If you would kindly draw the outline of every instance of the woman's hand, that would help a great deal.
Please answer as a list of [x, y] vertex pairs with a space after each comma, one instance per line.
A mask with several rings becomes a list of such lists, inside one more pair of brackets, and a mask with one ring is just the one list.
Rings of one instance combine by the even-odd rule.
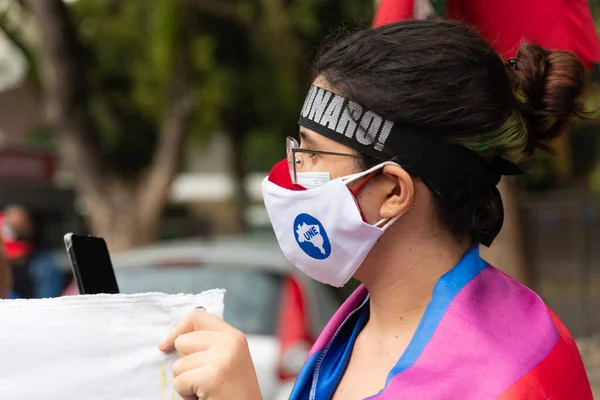
[[195, 310], [187, 316], [177, 329], [173, 332], [161, 343], [160, 348], [163, 352], [169, 352], [176, 349], [182, 357], [174, 363], [173, 368], [175, 389], [184, 400], [261, 400], [261, 396], [256, 374], [245, 336], [221, 319], [202, 310]]

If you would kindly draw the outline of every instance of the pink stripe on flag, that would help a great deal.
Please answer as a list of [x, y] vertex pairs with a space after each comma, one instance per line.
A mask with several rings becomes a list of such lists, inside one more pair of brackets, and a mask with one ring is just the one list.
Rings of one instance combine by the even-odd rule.
[[558, 340], [559, 335], [545, 304], [534, 292], [503, 274], [490, 265], [472, 279], [457, 295], [442, 318], [430, 341], [414, 364], [406, 370], [393, 377], [383, 392], [372, 398], [381, 400], [394, 399], [495, 399], [544, 359], [550, 352]]

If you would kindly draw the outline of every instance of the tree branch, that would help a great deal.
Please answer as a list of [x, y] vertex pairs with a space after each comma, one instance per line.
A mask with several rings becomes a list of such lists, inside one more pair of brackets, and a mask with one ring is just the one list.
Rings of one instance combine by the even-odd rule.
[[103, 193], [103, 183], [107, 177], [103, 159], [99, 151], [101, 143], [97, 127], [89, 112], [90, 95], [87, 81], [85, 53], [77, 38], [76, 32], [63, 0], [22, 0], [36, 19], [42, 40], [42, 46], [38, 49], [40, 69], [44, 94], [44, 107], [47, 120], [58, 132], [60, 154], [64, 162], [74, 175], [78, 188], [87, 196], [101, 197]]
[[158, 141], [151, 166], [142, 182], [140, 188], [140, 209], [141, 215], [151, 215], [162, 208], [167, 200], [168, 190], [177, 171], [183, 154], [184, 145], [188, 137], [193, 116], [191, 100], [184, 91], [177, 90], [167, 108], [159, 133]]
[[194, 106], [190, 91], [191, 69], [190, 50], [189, 46], [190, 36], [190, 23], [186, 18], [187, 14], [184, 7], [181, 11], [181, 23], [176, 25], [179, 30], [177, 38], [173, 44], [174, 48], [170, 81], [170, 86], [157, 144], [151, 165], [139, 189], [140, 211], [143, 221], [145, 216], [152, 215], [160, 212], [166, 202], [172, 180], [177, 172], [183, 155], [184, 146], [189, 135], [190, 129], [194, 114]]
[[27, 76], [29, 83], [34, 90], [39, 93], [41, 89], [40, 77], [37, 68], [37, 63], [30, 47], [23, 38], [21, 33], [18, 28], [12, 27], [8, 19], [9, 10], [6, 10], [0, 14], [0, 29], [6, 37], [22, 54], [26, 60], [28, 69]]

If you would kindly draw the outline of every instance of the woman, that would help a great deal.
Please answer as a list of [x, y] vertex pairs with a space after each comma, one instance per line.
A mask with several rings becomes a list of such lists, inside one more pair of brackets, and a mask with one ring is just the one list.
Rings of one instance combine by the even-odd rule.
[[[408, 21], [359, 32], [323, 48], [316, 60], [313, 83], [300, 115], [300, 143], [288, 138], [288, 159], [276, 165], [263, 183], [264, 201], [281, 248], [294, 265], [313, 278], [340, 287], [353, 276], [363, 284], [337, 312], [315, 344], [291, 394], [291, 399], [501, 399], [592, 399], [590, 389], [578, 350], [567, 330], [536, 294], [480, 259], [477, 245], [490, 246], [503, 223], [503, 204], [496, 186], [501, 176], [521, 173], [519, 166], [538, 149], [547, 150], [551, 140], [563, 132], [570, 117], [586, 114], [579, 100], [584, 84], [582, 64], [569, 53], [548, 51], [534, 45], [522, 45], [516, 58], [505, 63], [480, 36], [460, 24], [440, 21]], [[174, 365], [177, 390], [186, 398], [219, 399], [260, 399], [260, 395], [244, 336], [217, 318], [198, 312], [189, 316], [161, 347], [165, 352], [177, 348], [183, 357]]]

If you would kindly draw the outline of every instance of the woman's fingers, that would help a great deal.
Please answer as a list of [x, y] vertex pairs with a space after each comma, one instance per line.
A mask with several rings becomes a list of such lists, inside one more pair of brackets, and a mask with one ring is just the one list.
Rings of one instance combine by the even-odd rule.
[[159, 346], [160, 350], [164, 352], [171, 352], [174, 348], [174, 343], [177, 337], [181, 335], [195, 331], [204, 330], [216, 331], [229, 328], [228, 324], [220, 318], [204, 311], [199, 309], [196, 309], [189, 314], [180, 324], [176, 329], [167, 336]]
[[188, 370], [175, 377], [174, 382], [174, 388], [181, 397], [185, 399], [195, 399], [194, 395], [199, 399], [209, 399], [212, 392], [225, 382], [219, 382], [217, 377], [207, 365], [205, 367]]
[[198, 352], [203, 352], [221, 340], [221, 333], [217, 331], [196, 331], [180, 335], [174, 340], [174, 348], [183, 356]]
[[196, 310], [187, 316], [184, 320], [165, 340], [160, 347], [162, 351], [171, 351], [176, 349], [183, 357], [174, 363], [173, 368], [175, 389], [184, 400], [208, 399], [221, 400], [254, 400], [261, 399], [260, 389], [251, 357], [246, 337], [238, 330], [233, 328], [220, 318], [200, 310]]
[[206, 362], [207, 357], [202, 353], [194, 353], [189, 355], [182, 357], [175, 361], [172, 367], [172, 371], [175, 378], [176, 377], [194, 369], [200, 368], [204, 366]]

